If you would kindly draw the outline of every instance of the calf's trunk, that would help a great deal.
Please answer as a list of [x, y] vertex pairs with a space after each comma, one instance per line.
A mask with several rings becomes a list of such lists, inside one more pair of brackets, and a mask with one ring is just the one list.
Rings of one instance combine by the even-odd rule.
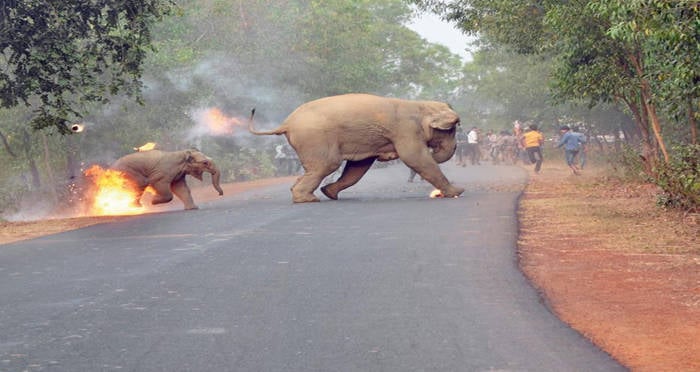
[[212, 182], [213, 187], [216, 189], [219, 194], [219, 195], [223, 195], [223, 191], [221, 187], [220, 186], [220, 172], [217, 166], [212, 162], [210, 167], [209, 170], [211, 174]]

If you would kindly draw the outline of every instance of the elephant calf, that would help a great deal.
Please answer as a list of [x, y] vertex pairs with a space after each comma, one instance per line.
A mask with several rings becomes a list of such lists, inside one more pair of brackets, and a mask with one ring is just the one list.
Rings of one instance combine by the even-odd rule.
[[223, 195], [223, 191], [220, 186], [220, 173], [214, 162], [204, 154], [194, 149], [170, 152], [155, 150], [131, 153], [117, 160], [110, 168], [121, 171], [138, 186], [138, 194], [135, 201], [135, 205], [140, 205], [140, 199], [146, 187], [150, 185], [156, 192], [151, 204], [158, 204], [170, 202], [175, 194], [183, 203], [186, 210], [198, 208], [194, 203], [188, 186], [185, 179], [188, 174], [202, 181], [203, 171], [211, 173], [213, 187], [218, 191], [219, 195]]
[[285, 135], [289, 143], [296, 151], [305, 171], [291, 189], [294, 203], [320, 201], [313, 193], [325, 177], [337, 170], [345, 159], [346, 165], [339, 180], [325, 186], [321, 190], [328, 198], [336, 200], [339, 192], [357, 183], [375, 161], [387, 161], [399, 158], [409, 167], [438, 189], [447, 197], [459, 196], [465, 189], [451, 185], [437, 164], [449, 160], [455, 152], [456, 146], [455, 133], [460, 120], [458, 115], [446, 103], [431, 101], [416, 101], [382, 97], [365, 94], [348, 94], [319, 99], [303, 104], [290, 114], [277, 129], [269, 131], [256, 131], [253, 127], [252, 114], [248, 130], [255, 135]]

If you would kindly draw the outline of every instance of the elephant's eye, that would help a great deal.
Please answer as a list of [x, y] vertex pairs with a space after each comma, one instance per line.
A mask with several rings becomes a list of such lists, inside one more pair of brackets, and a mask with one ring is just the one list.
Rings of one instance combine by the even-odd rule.
[[204, 161], [203, 164], [205, 166], [209, 166], [209, 162], [208, 161]]

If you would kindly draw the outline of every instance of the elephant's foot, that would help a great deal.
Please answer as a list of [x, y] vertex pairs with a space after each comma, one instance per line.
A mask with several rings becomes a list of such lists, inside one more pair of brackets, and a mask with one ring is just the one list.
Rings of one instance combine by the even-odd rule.
[[185, 206], [184, 210], [196, 210], [200, 208], [196, 205], [191, 205], [189, 206]]
[[453, 185], [450, 185], [444, 189], [440, 190], [441, 191], [443, 196], [447, 198], [453, 197], [457, 197], [462, 194], [465, 190], [464, 188], [452, 186]]
[[293, 192], [293, 197], [292, 199], [293, 203], [301, 203], [314, 202], [318, 202], [320, 201], [315, 195], [311, 194], [294, 194]]
[[335, 183], [331, 183], [331, 184], [326, 185], [321, 188], [322, 193], [330, 199], [334, 200], [338, 200], [338, 192], [335, 188], [331, 187], [336, 184]]

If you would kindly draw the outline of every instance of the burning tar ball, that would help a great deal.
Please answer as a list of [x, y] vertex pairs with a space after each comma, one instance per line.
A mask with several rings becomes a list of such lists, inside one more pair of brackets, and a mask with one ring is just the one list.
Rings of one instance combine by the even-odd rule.
[[84, 124], [75, 123], [70, 125], [70, 130], [75, 133], [79, 133], [84, 131], [85, 127]]

